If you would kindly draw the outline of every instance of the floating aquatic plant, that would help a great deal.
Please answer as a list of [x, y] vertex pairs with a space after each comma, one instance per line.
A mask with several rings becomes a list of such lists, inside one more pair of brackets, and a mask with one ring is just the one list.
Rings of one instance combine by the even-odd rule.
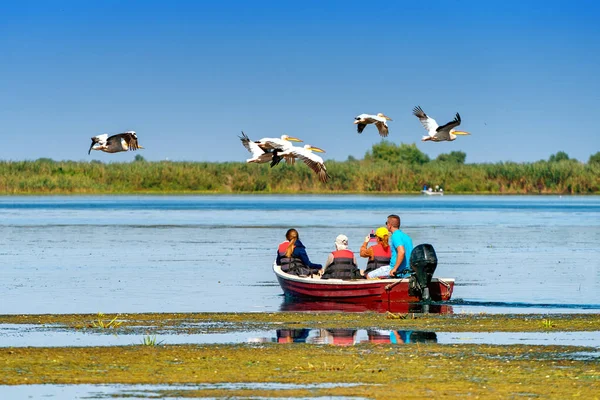
[[115, 329], [119, 327], [122, 323], [122, 321], [116, 321], [119, 315], [118, 314], [112, 319], [106, 322], [104, 320], [104, 314], [100, 312], [98, 314], [98, 319], [90, 324], [89, 327], [96, 328], [108, 329], [112, 328]]

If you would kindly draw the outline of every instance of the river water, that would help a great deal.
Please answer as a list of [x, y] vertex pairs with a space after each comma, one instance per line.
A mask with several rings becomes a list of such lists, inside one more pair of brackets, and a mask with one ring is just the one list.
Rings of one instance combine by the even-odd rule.
[[0, 197], [0, 259], [2, 296], [0, 314], [40, 313], [227, 312], [271, 312], [293, 309], [285, 300], [271, 268], [276, 248], [289, 227], [297, 228], [313, 262], [323, 263], [332, 249], [335, 237], [342, 232], [349, 237], [350, 248], [357, 252], [365, 236], [385, 222], [387, 214], [401, 215], [403, 230], [413, 238], [414, 243], [431, 243], [435, 248], [439, 262], [435, 276], [457, 279], [451, 306], [453, 313], [600, 312], [600, 196], [302, 196], [258, 195], [236, 196], [209, 195], [205, 196], [78, 196]]

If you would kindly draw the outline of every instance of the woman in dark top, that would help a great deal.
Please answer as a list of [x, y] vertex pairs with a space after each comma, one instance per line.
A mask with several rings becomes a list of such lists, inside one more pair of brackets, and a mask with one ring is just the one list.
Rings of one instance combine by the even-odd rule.
[[322, 266], [321, 264], [312, 263], [307, 254], [306, 249], [300, 240], [297, 230], [293, 229], [289, 229], [286, 233], [286, 241], [282, 242], [278, 247], [276, 263], [282, 267], [282, 271], [298, 275], [308, 275], [314, 273], [318, 273]]

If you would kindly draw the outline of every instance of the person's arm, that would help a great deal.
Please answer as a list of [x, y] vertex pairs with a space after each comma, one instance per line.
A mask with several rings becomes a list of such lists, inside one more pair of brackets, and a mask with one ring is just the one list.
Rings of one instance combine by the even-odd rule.
[[303, 264], [313, 269], [321, 269], [323, 265], [319, 264], [316, 264], [311, 262], [304, 248], [300, 248], [298, 247], [294, 250], [296, 254], [301, 260], [302, 260]]
[[333, 253], [330, 253], [324, 267], [323, 266], [323, 271], [325, 271], [329, 265], [331, 265], [333, 263], [334, 259]]
[[391, 270], [390, 272], [390, 276], [394, 276], [395, 275], [405, 256], [405, 249], [403, 245], [401, 245], [397, 247], [397, 255], [396, 259], [395, 264]]
[[373, 259], [373, 252], [372, 248], [368, 248], [368, 244], [370, 240], [370, 236], [367, 236], [360, 249], [359, 256], [365, 258]]

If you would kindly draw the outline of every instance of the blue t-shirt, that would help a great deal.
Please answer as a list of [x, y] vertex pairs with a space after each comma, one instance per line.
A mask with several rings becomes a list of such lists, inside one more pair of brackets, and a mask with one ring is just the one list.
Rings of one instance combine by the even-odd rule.
[[396, 272], [397, 276], [403, 269], [410, 269], [409, 264], [410, 257], [413, 250], [413, 243], [411, 238], [406, 234], [399, 229], [392, 234], [390, 243], [392, 254], [391, 258], [390, 263], [391, 268], [394, 268], [397, 258], [397, 247], [404, 246], [405, 252], [405, 256], [399, 267]]

